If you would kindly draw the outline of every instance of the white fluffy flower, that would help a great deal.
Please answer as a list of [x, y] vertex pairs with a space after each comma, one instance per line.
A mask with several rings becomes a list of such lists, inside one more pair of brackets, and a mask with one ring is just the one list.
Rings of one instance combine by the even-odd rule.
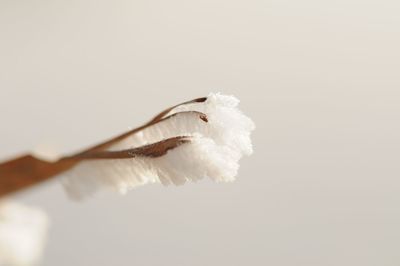
[[[66, 173], [63, 183], [67, 191], [72, 197], [81, 198], [102, 188], [111, 188], [123, 193], [130, 189], [143, 184], [160, 182], [165, 185], [172, 184], [178, 185], [183, 184], [187, 181], [196, 181], [206, 177], [216, 181], [233, 181], [239, 168], [238, 162], [243, 155], [250, 155], [252, 151], [250, 133], [255, 128], [254, 123], [237, 108], [239, 102], [235, 97], [218, 94], [210, 94], [205, 102], [187, 104], [176, 107], [166, 114], [169, 118], [131, 135], [109, 147], [108, 151], [115, 151], [142, 146], [178, 136], [189, 136], [191, 141], [169, 151], [164, 155], [156, 158], [148, 157], [138, 157], [126, 159], [100, 160], [88, 160], [81, 162]], [[203, 120], [199, 118], [199, 114], [205, 114], [207, 118]]]
[[5, 201], [0, 201], [0, 265], [35, 265], [41, 257], [47, 233], [48, 221], [46, 214], [42, 211], [38, 209], [25, 206], [13, 202]]

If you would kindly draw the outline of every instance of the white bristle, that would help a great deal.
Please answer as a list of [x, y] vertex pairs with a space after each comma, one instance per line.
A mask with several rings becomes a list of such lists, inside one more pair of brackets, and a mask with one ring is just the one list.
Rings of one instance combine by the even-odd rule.
[[[173, 184], [178, 185], [183, 184], [187, 181], [195, 181], [207, 177], [215, 181], [233, 181], [239, 168], [238, 162], [243, 154], [248, 155], [252, 153], [250, 134], [254, 127], [254, 123], [237, 109], [238, 101], [235, 97], [216, 94], [210, 94], [205, 103], [195, 103], [178, 107], [171, 111], [170, 114], [184, 112], [145, 129], [111, 146], [108, 150], [119, 150], [137, 147], [177, 136], [192, 136], [191, 141], [169, 151], [165, 155], [156, 158], [140, 157], [129, 159], [99, 160], [90, 160], [82, 162], [66, 173], [63, 183], [69, 195], [75, 198], [82, 198], [93, 193], [102, 188], [109, 188], [123, 193], [132, 188], [149, 183], [161, 183], [165, 185]], [[201, 120], [198, 114], [185, 111], [198, 111], [207, 115], [208, 122]]]

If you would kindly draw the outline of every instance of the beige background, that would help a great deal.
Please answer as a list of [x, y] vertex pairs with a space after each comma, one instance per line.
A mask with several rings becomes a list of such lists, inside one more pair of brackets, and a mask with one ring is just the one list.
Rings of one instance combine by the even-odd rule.
[[236, 1], [229, 0], [169, 1], [34, 1], [2, 0], [0, 4], [0, 159], [40, 146], [52, 146], [63, 152], [71, 152], [140, 124], [164, 107], [214, 91], [237, 95], [242, 101], [241, 108], [256, 121], [257, 127], [254, 137], [255, 155], [244, 160], [236, 183], [216, 184], [209, 181], [178, 187], [147, 186], [133, 191], [124, 197], [113, 194], [101, 194], [83, 203], [69, 202], [57, 180], [17, 196], [20, 201], [44, 207], [53, 218], [49, 241], [42, 265], [50, 266], [89, 265], [305, 265], [400, 265], [400, 192], [399, 139], [400, 4], [396, 1], [340, 0], [336, 1], [296, 0]]

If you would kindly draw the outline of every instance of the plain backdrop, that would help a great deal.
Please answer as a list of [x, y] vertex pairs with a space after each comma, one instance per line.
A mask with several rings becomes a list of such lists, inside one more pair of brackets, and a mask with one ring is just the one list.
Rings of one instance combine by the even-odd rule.
[[0, 158], [5, 159], [39, 147], [51, 147], [61, 153], [73, 152], [141, 124], [163, 108], [182, 101], [206, 95], [211, 91], [233, 94], [241, 100], [241, 109], [256, 121], [257, 129], [253, 135], [255, 154], [243, 159], [236, 183], [216, 184], [208, 180], [179, 187], [147, 186], [132, 191], [125, 196], [103, 192], [82, 203], [69, 201], [58, 179], [14, 196], [19, 201], [44, 208], [52, 219], [48, 242], [41, 266], [174, 265], [264, 265], [285, 266], [338, 265], [343, 266], [400, 265], [400, 164], [400, 76], [400, 3], [393, 0], [348, 0], [326, 1], [265, 0], [255, 1], [217, 0], [188, 1], [180, 0], [53, 1], [1, 0], [0, 8]]

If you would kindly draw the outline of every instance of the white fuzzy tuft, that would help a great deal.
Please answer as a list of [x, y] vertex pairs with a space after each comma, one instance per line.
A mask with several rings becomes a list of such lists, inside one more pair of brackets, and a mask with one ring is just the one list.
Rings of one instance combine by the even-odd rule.
[[36, 265], [41, 256], [47, 234], [48, 220], [46, 214], [42, 211], [38, 209], [24, 206], [13, 202], [3, 201], [0, 204], [0, 265]]
[[117, 150], [135, 147], [152, 143], [180, 135], [187, 135], [200, 134], [205, 137], [213, 139], [217, 145], [227, 146], [240, 153], [247, 155], [251, 155], [252, 149], [250, 134], [255, 128], [253, 121], [242, 113], [237, 107], [239, 103], [238, 99], [232, 96], [210, 93], [205, 103], [196, 103], [180, 106], [172, 110], [170, 114], [189, 111], [197, 111], [206, 114], [208, 119], [208, 123], [201, 120], [197, 114], [191, 113], [184, 113], [173, 117], [167, 120], [145, 129], [138, 134], [135, 134], [112, 146], [109, 150]]
[[[111, 146], [108, 150], [118, 150], [132, 148], [152, 143], [176, 136], [192, 136], [191, 142], [180, 146], [170, 151], [164, 156], [153, 158], [139, 157], [131, 159], [103, 160], [92, 160], [82, 162], [66, 173], [63, 183], [69, 195], [75, 198], [81, 198], [91, 194], [102, 188], [109, 188], [123, 193], [132, 188], [149, 183], [161, 183], [165, 185], [173, 184], [178, 185], [183, 184], [187, 181], [196, 181], [205, 177], [218, 181], [233, 181], [239, 168], [238, 162], [243, 155], [250, 155], [252, 151], [250, 134], [254, 127], [254, 123], [237, 108], [239, 102], [235, 97], [218, 94], [210, 94], [205, 103], [195, 103], [178, 107], [172, 110], [170, 114], [185, 112], [174, 116], [162, 122], [145, 129]], [[198, 111], [207, 115], [208, 122], [202, 121], [197, 113], [189, 113], [186, 111]]]

